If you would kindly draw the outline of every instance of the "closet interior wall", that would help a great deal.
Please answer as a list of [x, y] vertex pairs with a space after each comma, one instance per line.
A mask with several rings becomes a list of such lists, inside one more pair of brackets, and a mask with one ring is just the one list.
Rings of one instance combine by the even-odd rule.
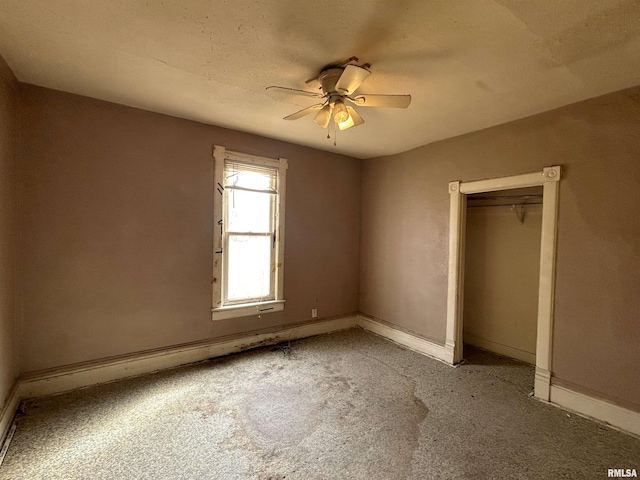
[[464, 342], [535, 365], [538, 290], [541, 235], [542, 203], [542, 187], [469, 195], [467, 205], [463, 334]]

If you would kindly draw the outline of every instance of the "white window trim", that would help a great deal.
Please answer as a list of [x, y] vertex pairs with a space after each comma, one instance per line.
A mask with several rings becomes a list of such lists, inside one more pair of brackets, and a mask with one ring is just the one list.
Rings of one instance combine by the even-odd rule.
[[[213, 158], [214, 158], [213, 247], [212, 307], [212, 320], [219, 320], [254, 315], [260, 315], [284, 310], [284, 255], [286, 182], [287, 160], [283, 158], [275, 159], [226, 150], [223, 146], [214, 145]], [[274, 265], [276, 269], [274, 290], [275, 299], [259, 302], [227, 305], [223, 305], [223, 271], [222, 252], [224, 237], [222, 233], [224, 178], [224, 160], [236, 161], [271, 167], [278, 169], [278, 190], [275, 220], [276, 246]]]

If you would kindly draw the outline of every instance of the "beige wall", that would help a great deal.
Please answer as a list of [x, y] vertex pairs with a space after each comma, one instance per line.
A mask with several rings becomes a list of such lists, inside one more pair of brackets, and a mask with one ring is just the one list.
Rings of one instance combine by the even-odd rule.
[[552, 372], [557, 378], [588, 391], [640, 407], [640, 384], [637, 380], [640, 361], [640, 224], [637, 213], [640, 199], [640, 88], [634, 88], [565, 107], [518, 121], [429, 145], [397, 155], [365, 161], [363, 165], [363, 186], [361, 282], [360, 308], [364, 312], [441, 343], [445, 338], [447, 279], [449, 202], [447, 184], [453, 180], [473, 180], [532, 172], [559, 163], [564, 169], [560, 190], [557, 275]]
[[15, 277], [16, 273], [15, 252], [15, 172], [17, 108], [18, 95], [17, 90], [17, 81], [1, 56], [0, 59], [0, 410], [18, 374], [17, 349], [17, 335], [15, 321]]
[[[22, 373], [41, 369], [310, 320], [312, 308], [317, 307], [320, 318], [341, 315], [358, 311], [360, 200], [361, 161], [347, 157], [37, 87], [22, 85], [20, 197], [22, 259], [25, 268], [21, 285], [23, 296]], [[214, 322], [210, 321], [212, 254], [212, 144], [252, 154], [288, 158], [286, 219], [285, 312]]]
[[[640, 201], [640, 88], [627, 90], [385, 158], [359, 160], [27, 85], [21, 87], [21, 126], [19, 190], [21, 282], [22, 372], [305, 321], [316, 305], [322, 318], [357, 311], [360, 279], [360, 311], [441, 343], [445, 338], [448, 249], [448, 182], [527, 173], [557, 163], [564, 167], [560, 199], [553, 363], [554, 377], [577, 388], [640, 406], [640, 385], [636, 380], [640, 356], [640, 279], [640, 225], [635, 214]], [[211, 144], [260, 155], [289, 157], [287, 211], [285, 313], [215, 322], [209, 321], [211, 261]], [[10, 219], [10, 195], [0, 208]], [[10, 252], [10, 241], [3, 237], [4, 252]], [[3, 100], [2, 118], [5, 123], [7, 107]]]
[[524, 361], [535, 365], [538, 289], [540, 262], [542, 205], [530, 205], [523, 207], [525, 214], [523, 224], [509, 206], [493, 206], [468, 207], [466, 226], [463, 324], [464, 342]]

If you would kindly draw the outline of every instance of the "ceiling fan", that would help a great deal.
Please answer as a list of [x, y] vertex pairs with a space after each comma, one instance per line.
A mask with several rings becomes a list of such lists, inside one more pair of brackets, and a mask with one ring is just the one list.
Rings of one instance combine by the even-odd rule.
[[363, 94], [354, 96], [355, 92], [371, 73], [369, 64], [357, 65], [358, 58], [352, 57], [343, 62], [329, 65], [323, 68], [317, 76], [306, 81], [307, 85], [316, 80], [321, 84], [320, 89], [322, 93], [277, 86], [269, 86], [267, 90], [293, 95], [300, 95], [324, 100], [320, 103], [316, 104], [284, 117], [285, 120], [296, 120], [317, 111], [314, 122], [323, 128], [328, 128], [333, 122], [341, 131], [365, 123], [362, 118], [351, 104], [364, 107], [378, 107], [407, 108], [411, 101], [411, 95]]

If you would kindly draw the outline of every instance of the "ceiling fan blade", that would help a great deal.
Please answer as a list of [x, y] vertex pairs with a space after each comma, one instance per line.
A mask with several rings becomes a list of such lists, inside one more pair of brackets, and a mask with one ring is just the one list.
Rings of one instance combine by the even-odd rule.
[[360, 95], [354, 98], [347, 98], [359, 106], [372, 107], [406, 108], [407, 108], [411, 102], [411, 95], [403, 95], [367, 94], [365, 95]]
[[349, 114], [349, 117], [347, 121], [338, 124], [339, 130], [345, 130], [349, 128], [363, 124], [364, 121], [352, 106], [346, 106], [347, 110]]
[[292, 114], [283, 118], [286, 120], [295, 120], [305, 116], [312, 113], [313, 112], [321, 109], [324, 105], [324, 104], [320, 103], [322, 104], [317, 104], [306, 108]]
[[371, 73], [368, 69], [355, 65], [347, 65], [334, 87], [337, 92], [349, 95], [356, 91], [362, 83]]
[[275, 86], [266, 87], [266, 90], [281, 93], [306, 96], [316, 98], [322, 98], [324, 95], [321, 93], [313, 92], [285, 87]]

